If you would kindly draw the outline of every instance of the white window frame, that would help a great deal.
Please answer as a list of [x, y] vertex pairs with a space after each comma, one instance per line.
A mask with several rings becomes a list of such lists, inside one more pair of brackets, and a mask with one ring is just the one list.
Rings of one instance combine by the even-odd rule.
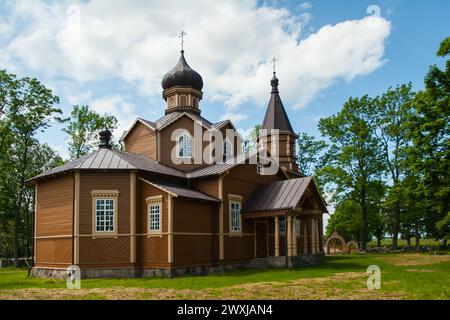
[[[180, 158], [187, 158], [191, 159], [193, 156], [193, 139], [191, 135], [187, 132], [185, 132], [183, 133], [177, 137], [176, 143], [177, 147], [176, 152], [177, 150], [177, 157]], [[183, 141], [185, 138], [189, 138], [191, 144], [190, 147], [190, 155], [183, 154], [185, 155], [181, 156], [180, 155], [180, 138], [183, 138]], [[184, 147], [187, 148], [187, 145], [186, 142]], [[185, 150], [186, 152], [186, 149]]]
[[279, 222], [279, 231], [280, 235], [285, 235], [286, 233], [286, 219], [283, 215], [283, 217], [280, 217]]
[[[241, 234], [242, 232], [242, 217], [241, 213], [242, 207], [242, 203], [243, 197], [239, 195], [235, 195], [229, 194], [229, 227], [230, 233], [237, 234]], [[234, 230], [233, 225], [233, 215], [234, 213], [232, 208], [234, 204], [239, 206], [238, 219], [239, 224], [239, 228], [238, 230]]]
[[[229, 157], [233, 155], [233, 145], [230, 139], [226, 138], [224, 141], [223, 148], [223, 153], [224, 157]], [[226, 148], [227, 143], [229, 146], [229, 148]]]
[[[161, 195], [157, 195], [159, 196], [154, 196], [146, 198], [147, 208], [147, 230], [149, 234], [157, 234], [162, 233], [162, 225], [163, 205], [162, 207], [163, 200], [163, 196]], [[153, 207], [159, 207], [159, 229], [152, 229], [151, 212], [151, 208]]]
[[[119, 191], [115, 190], [91, 190], [92, 202], [92, 235], [117, 235], [118, 229], [117, 231], [118, 209], [118, 203]], [[98, 217], [97, 202], [100, 201], [112, 201], [113, 207], [112, 212], [113, 210], [112, 220], [113, 218], [112, 225], [112, 230], [97, 230], [97, 215]]]

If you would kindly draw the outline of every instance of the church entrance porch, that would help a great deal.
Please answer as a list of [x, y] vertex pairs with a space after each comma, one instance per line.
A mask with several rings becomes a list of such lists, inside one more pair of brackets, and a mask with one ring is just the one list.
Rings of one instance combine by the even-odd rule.
[[322, 241], [322, 216], [323, 212], [320, 210], [305, 210], [297, 209], [253, 212], [241, 214], [243, 219], [253, 219], [255, 228], [255, 252], [254, 259], [248, 266], [269, 267], [293, 267], [310, 266], [319, 264], [323, 261], [324, 253]]
[[255, 224], [255, 250], [256, 250], [255, 254], [256, 258], [263, 258], [268, 257], [269, 253], [268, 234], [268, 222], [262, 221], [256, 221]]

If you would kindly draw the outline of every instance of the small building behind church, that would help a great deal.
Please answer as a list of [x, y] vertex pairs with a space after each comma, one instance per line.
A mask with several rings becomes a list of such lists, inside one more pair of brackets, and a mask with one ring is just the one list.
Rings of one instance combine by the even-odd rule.
[[[122, 150], [113, 150], [110, 143], [111, 133], [107, 128], [100, 133], [101, 142], [97, 151], [45, 172], [27, 182], [35, 187], [36, 197], [33, 274], [39, 276], [63, 276], [70, 265], [80, 267], [82, 277], [132, 277], [189, 274], [204, 274], [259, 264], [270, 266], [298, 266], [320, 263], [323, 257], [323, 236], [322, 215], [327, 212], [326, 204], [313, 179], [300, 174], [296, 161], [296, 136], [279, 95], [279, 82], [274, 71], [267, 110], [262, 122], [263, 131], [258, 143], [277, 159], [275, 172], [265, 175], [265, 166], [258, 157], [258, 153], [246, 151], [244, 142], [231, 121], [211, 122], [201, 116], [201, 107], [203, 83], [201, 75], [189, 67], [182, 50], [176, 66], [162, 78], [162, 95], [166, 106], [165, 115], [154, 121], [138, 118], [121, 137]], [[220, 144], [223, 161], [210, 162], [204, 154], [215, 155], [207, 149], [219, 133], [225, 138]]]

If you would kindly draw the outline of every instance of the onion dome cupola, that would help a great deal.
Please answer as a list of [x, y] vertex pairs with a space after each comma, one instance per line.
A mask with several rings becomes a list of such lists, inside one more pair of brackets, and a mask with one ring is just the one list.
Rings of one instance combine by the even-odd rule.
[[99, 149], [110, 149], [112, 148], [111, 141], [112, 134], [110, 130], [106, 127], [104, 129], [99, 132], [99, 141], [100, 139]]
[[202, 98], [203, 79], [200, 74], [191, 68], [186, 61], [184, 54], [184, 50], [181, 50], [181, 56], [176, 66], [167, 73], [166, 73], [161, 82], [163, 89], [163, 97], [167, 102], [166, 114], [173, 112], [189, 112], [200, 113], [199, 102]]
[[[271, 95], [262, 125], [262, 129], [267, 129], [260, 137], [260, 142], [270, 151], [273, 156], [278, 155], [279, 163], [284, 169], [293, 172], [298, 172], [298, 168], [296, 154], [296, 140], [298, 136], [295, 134], [280, 97], [278, 87], [279, 81], [274, 70], [271, 82]], [[272, 130], [278, 130], [278, 134], [277, 136], [273, 134]], [[278, 137], [278, 142], [272, 141]]]

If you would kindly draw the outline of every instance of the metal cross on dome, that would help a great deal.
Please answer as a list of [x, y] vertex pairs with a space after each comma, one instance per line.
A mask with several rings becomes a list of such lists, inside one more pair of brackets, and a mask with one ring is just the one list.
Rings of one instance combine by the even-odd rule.
[[272, 62], [273, 70], [274, 74], [276, 71], [276, 62], [279, 60], [274, 57], [271, 61]]
[[188, 34], [183, 30], [182, 29], [178, 37], [179, 38], [181, 38], [181, 50], [184, 51], [184, 36]]

